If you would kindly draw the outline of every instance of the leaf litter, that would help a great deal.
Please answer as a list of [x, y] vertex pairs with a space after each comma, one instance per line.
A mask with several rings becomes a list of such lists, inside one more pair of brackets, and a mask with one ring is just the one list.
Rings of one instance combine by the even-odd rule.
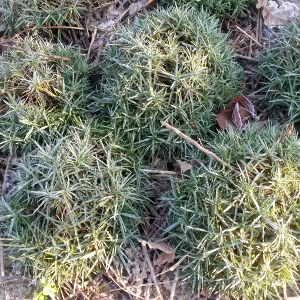
[[225, 107], [217, 116], [216, 120], [218, 124], [221, 129], [228, 129], [231, 127], [240, 130], [244, 128], [246, 120], [251, 117], [256, 119], [256, 114], [255, 109], [252, 103], [245, 97], [240, 95], [232, 98], [229, 104], [225, 106]]
[[175, 257], [175, 253], [173, 248], [168, 245], [167, 243], [162, 242], [156, 243], [152, 242], [148, 242], [140, 240], [139, 241], [143, 246], [148, 245], [149, 248], [155, 250], [159, 250], [163, 252], [159, 254], [158, 258], [154, 261], [154, 265], [156, 265], [160, 266], [168, 262], [170, 263], [174, 261]]
[[282, 26], [290, 24], [294, 20], [299, 16], [300, 12], [300, 2], [299, 0], [292, 2], [285, 1], [285, 2], [281, 1], [265, 0], [258, 0], [256, 6], [257, 10], [262, 8], [262, 15], [264, 19], [266, 25], [271, 26]]

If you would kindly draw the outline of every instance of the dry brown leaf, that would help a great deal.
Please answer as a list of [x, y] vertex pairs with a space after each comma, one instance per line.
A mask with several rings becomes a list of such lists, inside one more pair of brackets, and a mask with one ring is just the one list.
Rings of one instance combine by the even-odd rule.
[[284, 2], [279, 5], [276, 1], [270, 0], [258, 0], [258, 2], [256, 5], [257, 9], [263, 8], [262, 9], [262, 15], [264, 19], [266, 25], [271, 26], [279, 26], [286, 25], [288, 24], [300, 14], [300, 4], [298, 0], [296, 3], [287, 2], [289, 1]]
[[216, 119], [216, 120], [218, 124], [221, 129], [229, 129], [230, 125], [231, 127], [233, 126], [234, 128], [234, 125], [231, 120], [232, 114], [232, 109], [223, 109], [220, 114], [219, 113]]
[[252, 103], [245, 97], [240, 95], [232, 98], [229, 105], [231, 104], [238, 103], [239, 105], [239, 111], [241, 118], [248, 117], [252, 116], [250, 117], [256, 118], [255, 108], [254, 107]]
[[178, 160], [176, 160], [176, 163], [178, 167], [179, 167], [182, 174], [191, 169], [191, 164], [188, 163], [184, 161]]
[[140, 240], [139, 241], [140, 243], [145, 246], [148, 245], [149, 248], [152, 249], [156, 250], [160, 250], [166, 253], [174, 253], [174, 251], [172, 247], [171, 247], [166, 243], [162, 242], [156, 243], [152, 242], [148, 242]]
[[160, 242], [161, 243], [148, 242], [140, 240], [138, 241], [144, 246], [149, 245], [147, 246], [151, 249], [158, 250], [162, 251], [162, 252], [154, 262], [154, 265], [158, 265], [158, 266], [162, 265], [167, 262], [173, 262], [175, 258], [175, 254], [174, 249], [167, 244], [168, 243]]
[[239, 103], [237, 103], [239, 102], [235, 103], [232, 111], [232, 121], [237, 129], [240, 130], [243, 128], [243, 124], [239, 110]]
[[162, 252], [154, 262], [154, 265], [156, 265], [160, 266], [168, 262], [168, 263], [172, 263], [173, 262], [175, 258], [175, 254], [174, 252], [172, 253], [168, 253]]
[[217, 117], [216, 120], [220, 128], [225, 129], [229, 129], [229, 127], [232, 127], [241, 130], [244, 126], [243, 121], [242, 119], [250, 117], [256, 118], [255, 108], [254, 107], [252, 103], [245, 97], [241, 95], [238, 96], [234, 97], [233, 97], [228, 105], [225, 106], [225, 107]]

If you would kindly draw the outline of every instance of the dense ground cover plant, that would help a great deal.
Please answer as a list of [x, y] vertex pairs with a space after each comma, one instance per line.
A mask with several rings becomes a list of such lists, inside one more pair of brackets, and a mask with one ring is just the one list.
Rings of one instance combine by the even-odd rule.
[[[85, 59], [79, 52], [63, 45], [59, 44], [26, 38], [26, 39], [18, 41], [17, 45], [27, 51], [17, 51], [8, 49], [4, 56], [0, 57], [0, 69], [1, 75], [0, 79], [1, 101], [3, 105], [0, 117], [0, 149], [5, 152], [19, 150], [25, 151], [27, 146], [32, 151], [33, 142], [40, 142], [47, 135], [50, 128], [58, 130], [64, 127], [72, 125], [79, 125], [81, 117], [85, 115], [85, 110], [87, 104], [87, 100], [91, 90], [89, 79], [89, 68]], [[71, 60], [65, 61], [57, 59], [52, 59], [38, 55], [37, 53], [60, 56]]]
[[218, 18], [225, 19], [232, 19], [240, 16], [245, 10], [249, 4], [253, 3], [253, 1], [249, 0], [165, 0], [166, 3], [171, 4], [177, 3], [179, 5], [189, 3], [189, 4], [199, 8], [203, 7], [209, 11]]
[[120, 246], [137, 234], [137, 226], [142, 220], [142, 214], [145, 197], [139, 193], [141, 175], [137, 176], [131, 166], [130, 160], [117, 159], [112, 156], [108, 145], [107, 150], [107, 157], [101, 147], [95, 143], [91, 136], [90, 127], [83, 126], [79, 128], [70, 128], [67, 135], [61, 136], [54, 130], [44, 142], [44, 146], [36, 145], [38, 150], [36, 154], [27, 155], [23, 162], [19, 164], [16, 173], [17, 185], [0, 202], [1, 229], [7, 238], [7, 255], [12, 257], [15, 262], [20, 262], [22, 266], [30, 267], [35, 278], [43, 279], [58, 287], [69, 281], [84, 280], [93, 272], [99, 271], [102, 265], [109, 265], [112, 258], [116, 260]]
[[170, 142], [168, 130], [161, 130], [161, 121], [168, 120], [173, 126], [181, 128], [186, 134], [194, 136], [205, 136], [215, 126], [215, 116], [230, 98], [241, 93], [243, 86], [243, 77], [241, 69], [233, 58], [232, 51], [226, 42], [227, 36], [221, 33], [218, 26], [218, 21], [204, 11], [198, 11], [188, 6], [181, 8], [159, 9], [143, 18], [135, 20], [129, 28], [121, 28], [117, 33], [116, 39], [104, 54], [103, 60], [99, 67], [99, 71], [102, 75], [102, 79], [97, 97], [90, 107], [95, 112], [101, 112], [105, 108], [109, 110], [111, 120], [114, 124], [115, 134], [122, 145], [140, 158], [144, 156], [150, 159], [156, 155], [172, 157], [176, 151], [181, 154], [186, 151], [186, 144], [178, 140]]
[[54, 26], [67, 25], [80, 26], [80, 20], [86, 9], [82, 0], [64, 0], [60, 1], [56, 0], [48, 0], [44, 1], [38, 0], [16, 0], [12, 1], [6, 0], [1, 0], [0, 3], [1, 26], [1, 31], [4, 31], [9, 37], [16, 33], [27, 28], [32, 27]]
[[[230, 171], [225, 171], [220, 164], [213, 161], [205, 163], [198, 169], [194, 169], [181, 180], [175, 183], [168, 198], [170, 207], [169, 223], [170, 227], [166, 230], [171, 235], [180, 255], [189, 254], [182, 266], [189, 280], [221, 294], [226, 293], [230, 299], [284, 299], [288, 287], [296, 288], [300, 262], [299, 258], [300, 242], [299, 218], [300, 214], [300, 150], [299, 139], [290, 135], [276, 127], [259, 128], [253, 127], [239, 134], [237, 131], [219, 132], [210, 143], [210, 148], [230, 164], [239, 166], [241, 174], [236, 176]], [[196, 157], [203, 158], [197, 152]]]
[[267, 92], [268, 107], [272, 107], [276, 106], [281, 108], [284, 113], [288, 114], [288, 117], [293, 121], [300, 121], [300, 88], [299, 69], [300, 71], [299, 63], [300, 45], [299, 41], [300, 29], [300, 23], [298, 22], [287, 28], [281, 28], [277, 38], [277, 46], [268, 49], [267, 53], [260, 67], [259, 72], [265, 79], [263, 83], [264, 85], [262, 90]]

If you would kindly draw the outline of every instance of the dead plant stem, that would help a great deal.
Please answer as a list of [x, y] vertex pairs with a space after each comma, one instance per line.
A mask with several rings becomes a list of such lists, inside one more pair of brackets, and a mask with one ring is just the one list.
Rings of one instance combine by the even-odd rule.
[[88, 60], [89, 58], [92, 46], [95, 40], [96, 36], [98, 30], [96, 26], [93, 32], [91, 41], [89, 47], [87, 55]]
[[237, 174], [239, 174], [239, 171], [238, 171], [234, 168], [224, 161], [214, 153], [207, 149], [203, 147], [198, 143], [194, 140], [186, 135], [176, 128], [172, 126], [166, 122], [162, 122], [162, 126], [164, 126], [169, 129], [169, 130], [174, 132], [179, 136], [187, 141], [193, 145], [199, 150], [207, 155], [211, 157], [226, 167], [233, 171]]
[[263, 48], [262, 44], [261, 44], [253, 37], [247, 33], [242, 29], [238, 26], [236, 24], [236, 28], [244, 34], [259, 46], [262, 48]]
[[254, 58], [238, 54], [235, 54], [235, 57], [250, 61], [256, 62], [260, 62], [261, 60]]
[[173, 171], [157, 170], [159, 169], [154, 170], [148, 169], [142, 169], [140, 170], [146, 173], [155, 174], [168, 175], [175, 176], [179, 173]]
[[173, 300], [175, 295], [176, 288], [179, 274], [179, 270], [178, 268], [175, 272], [175, 276], [171, 291], [170, 298], [170, 300]]

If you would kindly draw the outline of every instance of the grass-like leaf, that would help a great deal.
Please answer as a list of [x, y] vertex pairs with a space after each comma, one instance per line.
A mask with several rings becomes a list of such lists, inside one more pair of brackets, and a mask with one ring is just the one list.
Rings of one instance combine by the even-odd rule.
[[172, 236], [179, 254], [189, 254], [182, 264], [182, 268], [190, 282], [192, 282], [199, 288], [198, 284], [221, 295], [225, 293], [232, 299], [283, 299], [288, 287], [296, 290], [300, 263], [299, 256], [300, 245], [299, 216], [300, 172], [299, 140], [276, 127], [258, 129], [254, 127], [242, 133], [232, 131], [219, 133], [210, 144], [213, 151], [229, 163], [239, 165], [242, 173], [238, 176], [226, 171], [218, 164], [213, 161], [202, 164], [202, 167], [193, 170], [182, 179], [174, 183], [173, 190], [168, 197], [170, 208], [168, 235]]
[[123, 147], [140, 158], [145, 157], [147, 161], [157, 155], [168, 158], [185, 153], [190, 146], [178, 139], [170, 141], [167, 129], [161, 129], [161, 122], [167, 120], [173, 127], [178, 127], [190, 136], [207, 136], [208, 132], [215, 126], [215, 116], [229, 99], [241, 93], [243, 88], [243, 75], [240, 67], [233, 58], [232, 51], [226, 42], [227, 36], [219, 32], [218, 21], [204, 11], [199, 12], [189, 6], [181, 8], [176, 7], [168, 10], [160, 9], [142, 19], [136, 19], [130, 28], [121, 28], [118, 32], [115, 40], [105, 53], [99, 68], [102, 78], [100, 89], [94, 102], [90, 106], [96, 113], [108, 108], [115, 132], [115, 136], [119, 138]]

